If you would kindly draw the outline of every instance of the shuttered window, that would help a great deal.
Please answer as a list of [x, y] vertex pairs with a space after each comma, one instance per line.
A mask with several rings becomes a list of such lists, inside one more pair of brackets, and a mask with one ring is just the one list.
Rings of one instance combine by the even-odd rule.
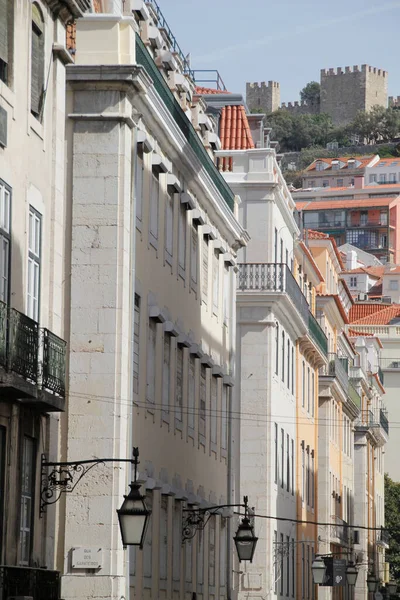
[[186, 229], [187, 219], [185, 205], [181, 205], [179, 215], [179, 273], [184, 279], [184, 275], [186, 266]]
[[8, 85], [10, 73], [9, 70], [12, 48], [13, 20], [13, 9], [14, 0], [0, 0], [0, 79]]
[[159, 221], [159, 179], [158, 174], [153, 172], [151, 178], [150, 206], [150, 242], [157, 246], [158, 235]]
[[10, 233], [10, 221], [11, 199], [11, 191], [0, 179], [0, 300], [7, 303], [9, 298], [9, 273], [10, 251], [11, 236]]
[[[150, 520], [149, 526], [148, 526], [144, 540], [143, 555], [143, 575], [144, 579], [143, 583], [145, 588], [151, 588], [152, 582], [152, 576], [153, 572], [152, 567], [152, 521]], [[145, 502], [150, 511], [153, 509], [153, 494], [151, 490], [147, 490], [146, 493], [146, 498]]]
[[214, 446], [217, 442], [217, 402], [218, 386], [218, 382], [216, 377], [212, 377], [211, 380], [211, 442]]
[[147, 361], [147, 388], [146, 397], [148, 402], [154, 403], [155, 399], [155, 372], [156, 350], [157, 325], [154, 320], [150, 319], [148, 329]]
[[32, 28], [31, 51], [31, 112], [35, 117], [40, 118], [41, 114], [44, 88], [44, 22], [42, 14], [38, 6], [34, 3], [32, 6]]
[[222, 398], [221, 431], [221, 450], [227, 450], [228, 418], [228, 388], [225, 384], [222, 388]]
[[224, 318], [224, 324], [228, 324], [230, 313], [230, 303], [231, 299], [230, 286], [230, 276], [229, 269], [225, 264], [224, 269], [224, 286], [223, 290], [224, 298], [224, 304], [223, 308]]
[[27, 276], [27, 315], [35, 321], [39, 321], [40, 291], [41, 253], [41, 215], [35, 211], [31, 206], [29, 212], [29, 250]]
[[136, 157], [135, 182], [135, 189], [136, 211], [136, 219], [137, 225], [139, 229], [141, 228], [143, 205], [143, 186], [144, 168], [143, 153], [138, 149]]
[[167, 195], [165, 207], [165, 258], [168, 263], [172, 265], [173, 249], [173, 226], [174, 204], [174, 195], [169, 193]]
[[210, 519], [209, 524], [209, 585], [213, 588], [215, 585], [215, 577], [216, 555], [216, 518], [214, 514]]
[[[180, 501], [174, 501], [173, 522], [173, 567], [172, 576], [173, 582], [180, 582], [181, 578], [181, 565], [182, 533], [182, 506]], [[177, 585], [174, 585], [174, 589], [176, 589]]]
[[182, 423], [182, 416], [183, 394], [183, 378], [184, 356], [184, 351], [182, 346], [178, 345], [176, 352], [176, 395], [175, 393], [176, 401], [176, 418], [178, 422]]
[[171, 377], [170, 379], [171, 367], [171, 344], [172, 340], [171, 336], [167, 332], [164, 335], [163, 368], [163, 391], [162, 398], [163, 414], [169, 413], [170, 393], [170, 385]]
[[219, 253], [214, 251], [213, 260], [213, 312], [218, 315], [219, 295]]
[[160, 538], [159, 542], [160, 548], [160, 571], [159, 573], [160, 579], [165, 580], [167, 579], [167, 567], [168, 545], [168, 497], [164, 495], [161, 496], [160, 517]]
[[209, 254], [209, 248], [208, 241], [207, 237], [203, 237], [202, 250], [202, 298], [205, 304], [207, 303], [208, 297], [208, 276], [209, 268], [208, 270]]
[[189, 402], [188, 411], [188, 426], [189, 430], [193, 430], [194, 428], [195, 417], [194, 413], [195, 405], [195, 357], [191, 354], [189, 364], [189, 393], [188, 404]]
[[21, 495], [20, 518], [20, 553], [19, 564], [26, 566], [30, 564], [30, 559], [32, 543], [33, 529], [33, 512], [34, 490], [35, 485], [34, 474], [35, 443], [32, 438], [25, 436], [23, 440], [21, 474]]
[[199, 434], [200, 438], [205, 437], [206, 419], [206, 366], [202, 364], [200, 374], [200, 402], [199, 425]]
[[139, 351], [140, 329], [140, 297], [135, 293], [134, 306], [134, 332], [133, 355], [133, 391], [138, 394], [139, 388]]
[[194, 291], [196, 291], [197, 285], [197, 277], [198, 263], [197, 265], [198, 257], [198, 234], [196, 226], [192, 226], [191, 231], [191, 286]]

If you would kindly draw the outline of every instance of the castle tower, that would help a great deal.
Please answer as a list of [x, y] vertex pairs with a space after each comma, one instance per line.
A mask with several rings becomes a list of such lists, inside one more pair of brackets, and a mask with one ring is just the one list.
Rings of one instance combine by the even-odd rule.
[[387, 92], [388, 72], [366, 65], [360, 67], [356, 66], [350, 67], [346, 65], [344, 72], [340, 66], [336, 69], [321, 70], [321, 113], [326, 113], [331, 116], [335, 125], [343, 125], [352, 121], [359, 110], [369, 111], [375, 104], [386, 108], [388, 104]]
[[268, 114], [276, 110], [280, 107], [280, 84], [277, 82], [269, 81], [267, 85], [266, 82], [256, 83], [246, 83], [246, 102], [250, 111], [264, 112], [264, 113]]

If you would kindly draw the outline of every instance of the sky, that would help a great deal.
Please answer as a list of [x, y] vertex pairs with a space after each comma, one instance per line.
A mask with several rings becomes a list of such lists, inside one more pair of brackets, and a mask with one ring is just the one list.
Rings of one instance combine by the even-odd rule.
[[398, 33], [400, 25], [400, 0], [318, 0], [202, 0], [157, 0], [160, 7], [183, 52], [191, 55], [192, 69], [218, 69], [228, 91], [245, 93], [246, 81], [257, 82], [273, 80], [280, 82], [281, 102], [299, 100], [299, 92], [310, 80], [320, 81], [320, 69], [366, 64], [388, 71], [388, 95], [400, 97], [400, 65], [398, 43]]

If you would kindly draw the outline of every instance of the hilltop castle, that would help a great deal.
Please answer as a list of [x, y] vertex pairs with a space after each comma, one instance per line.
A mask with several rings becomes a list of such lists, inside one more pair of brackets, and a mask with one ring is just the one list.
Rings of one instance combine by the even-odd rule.
[[306, 102], [280, 103], [280, 86], [278, 82], [246, 83], [246, 101], [250, 110], [261, 110], [267, 114], [281, 108], [295, 114], [314, 114], [325, 113], [331, 116], [334, 125], [343, 125], [353, 120], [359, 110], [369, 111], [373, 105], [388, 106], [387, 88], [388, 72], [368, 65], [362, 65], [361, 68], [357, 66], [333, 69], [322, 69], [320, 77], [321, 92], [320, 97], [320, 102], [313, 104], [307, 104]]

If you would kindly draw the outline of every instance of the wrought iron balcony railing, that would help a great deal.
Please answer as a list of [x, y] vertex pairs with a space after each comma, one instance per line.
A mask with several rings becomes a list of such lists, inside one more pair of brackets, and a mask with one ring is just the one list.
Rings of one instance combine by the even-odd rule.
[[60, 573], [57, 571], [25, 567], [7, 566], [0, 566], [0, 600], [7, 600], [8, 598], [23, 597], [33, 598], [33, 600], [59, 600], [61, 596], [60, 583]]
[[348, 396], [349, 398], [356, 407], [360, 410], [361, 410], [361, 398], [359, 394], [350, 381], [347, 390], [348, 388]]
[[300, 314], [308, 329], [310, 335], [316, 344], [326, 356], [328, 349], [327, 339], [322, 329], [317, 321], [310, 311], [308, 303], [302, 291], [290, 270], [286, 264], [274, 263], [240, 263], [238, 266], [238, 291], [270, 292], [275, 293], [286, 292]]
[[47, 329], [40, 329], [38, 323], [17, 310], [10, 307], [4, 303], [0, 301], [0, 366], [8, 373], [16, 374], [26, 381], [38, 387], [63, 397], [65, 396], [65, 376], [66, 342]]
[[380, 424], [383, 429], [386, 433], [387, 434], [389, 434], [389, 424], [387, 416], [384, 410], [380, 409]]
[[381, 367], [379, 365], [378, 369], [378, 373], [377, 371], [378, 377], [383, 387], [384, 383], [384, 375]]
[[345, 367], [343, 361], [334, 353], [328, 353], [329, 364], [320, 368], [320, 376], [326, 376], [333, 377], [337, 378], [342, 387], [345, 392], [347, 392], [349, 383], [348, 378], [348, 374]]
[[377, 543], [381, 543], [385, 545], [389, 545], [390, 537], [389, 531], [383, 528], [381, 530], [377, 532], [377, 540], [376, 538]]

